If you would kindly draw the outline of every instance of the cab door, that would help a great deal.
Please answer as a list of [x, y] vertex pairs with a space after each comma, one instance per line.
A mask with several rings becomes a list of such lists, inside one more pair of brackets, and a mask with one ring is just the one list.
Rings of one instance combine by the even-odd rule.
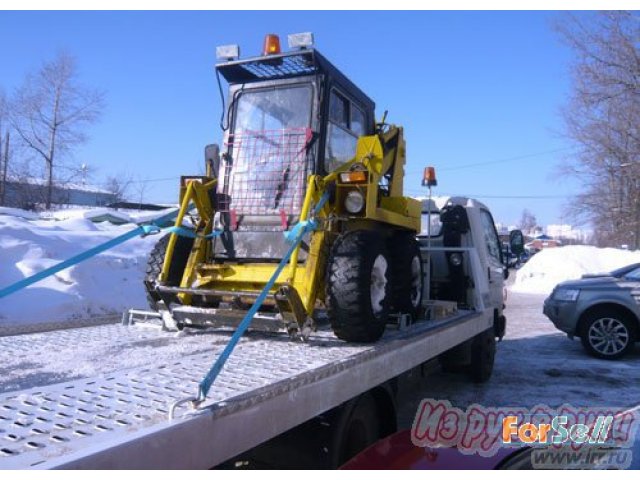
[[485, 246], [486, 274], [488, 278], [491, 302], [493, 307], [502, 308], [503, 300], [504, 272], [504, 265], [502, 255], [501, 243], [498, 236], [492, 216], [488, 210], [480, 209], [480, 218]]

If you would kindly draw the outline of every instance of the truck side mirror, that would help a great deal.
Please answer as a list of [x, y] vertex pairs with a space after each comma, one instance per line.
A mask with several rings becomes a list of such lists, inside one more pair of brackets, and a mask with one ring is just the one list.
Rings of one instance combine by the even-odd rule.
[[518, 230], [512, 230], [509, 235], [509, 241], [511, 252], [518, 256], [524, 253], [524, 237], [522, 231]]
[[204, 151], [205, 157], [206, 175], [209, 177], [217, 177], [219, 168], [220, 160], [220, 150], [219, 145], [215, 144], [210, 144], [205, 147]]

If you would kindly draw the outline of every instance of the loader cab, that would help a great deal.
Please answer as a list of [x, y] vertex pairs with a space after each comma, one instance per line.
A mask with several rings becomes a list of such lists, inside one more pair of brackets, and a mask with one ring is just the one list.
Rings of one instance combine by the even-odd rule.
[[[216, 65], [217, 74], [226, 80], [229, 86], [223, 122], [224, 138], [218, 175], [219, 183], [217, 196], [218, 224], [225, 232], [214, 245], [215, 255], [226, 259], [276, 261], [282, 257], [287, 246], [282, 241], [282, 234], [298, 221], [305, 195], [307, 178], [312, 174], [325, 175], [354, 157], [358, 137], [373, 134], [375, 129], [374, 102], [318, 52], [309, 46], [283, 53], [276, 49], [267, 50], [265, 42], [265, 54], [259, 57], [229, 60]], [[304, 261], [304, 253], [299, 260]]]

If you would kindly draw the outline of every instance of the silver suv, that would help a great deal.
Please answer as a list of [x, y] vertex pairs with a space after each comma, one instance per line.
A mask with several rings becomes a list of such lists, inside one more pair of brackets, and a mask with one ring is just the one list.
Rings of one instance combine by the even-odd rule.
[[634, 264], [606, 274], [596, 275], [586, 275], [580, 280], [562, 282], [555, 287], [551, 295], [545, 300], [543, 311], [551, 320], [558, 329], [568, 334], [570, 338], [577, 336], [581, 338], [584, 348], [593, 356], [606, 359], [619, 359], [632, 350], [635, 342], [640, 341], [638, 334], [640, 330], [640, 264]]

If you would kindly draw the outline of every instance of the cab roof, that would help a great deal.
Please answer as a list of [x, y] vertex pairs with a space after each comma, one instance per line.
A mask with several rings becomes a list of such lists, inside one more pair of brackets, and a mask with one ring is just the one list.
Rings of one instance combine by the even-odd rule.
[[229, 84], [248, 83], [271, 80], [287, 79], [309, 75], [325, 74], [363, 104], [369, 106], [372, 110], [376, 107], [374, 101], [369, 97], [330, 62], [314, 48], [300, 50], [225, 62], [216, 65], [216, 69], [225, 79]]
[[430, 205], [428, 197], [419, 196], [421, 197], [413, 197], [422, 202], [422, 213], [435, 212], [439, 212], [445, 205], [459, 205], [466, 208], [471, 207], [483, 208], [488, 210], [488, 207], [483, 203], [476, 199], [463, 196], [433, 196], [431, 199], [431, 203]]

